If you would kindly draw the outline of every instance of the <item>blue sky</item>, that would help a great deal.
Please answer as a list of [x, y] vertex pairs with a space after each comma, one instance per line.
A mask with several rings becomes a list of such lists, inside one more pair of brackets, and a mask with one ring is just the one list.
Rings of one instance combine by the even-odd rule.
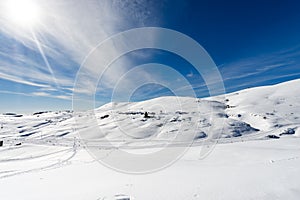
[[[226, 92], [231, 92], [255, 86], [268, 85], [290, 80], [300, 78], [300, 3], [296, 1], [259, 1], [185, 0], [97, 0], [21, 0], [29, 5], [35, 5], [40, 13], [32, 18], [30, 22], [21, 21], [16, 15], [22, 16], [30, 13], [31, 6], [18, 6], [18, 0], [15, 0], [16, 4], [9, 8], [13, 11], [8, 12], [7, 2], [12, 0], [1, 0], [0, 10], [0, 112], [33, 112], [39, 110], [59, 110], [72, 108], [72, 100], [73, 88], [77, 73], [82, 63], [90, 51], [100, 42], [114, 34], [133, 28], [152, 26], [173, 29], [189, 36], [203, 46], [213, 59], [222, 75]], [[114, 87], [121, 77], [136, 66], [148, 63], [160, 63], [171, 67], [176, 70], [188, 80], [199, 98], [210, 95], [201, 76], [188, 62], [174, 54], [160, 50], [146, 49], [129, 53], [114, 62], [98, 85], [96, 93], [96, 106], [110, 101]], [[132, 94], [130, 100], [137, 101], [165, 95], [174, 95], [173, 91], [156, 83], [138, 87]], [[167, 82], [172, 82], [172, 78], [162, 70], [149, 70], [141, 68], [135, 76], [145, 80], [157, 76]], [[128, 77], [123, 92], [127, 93], [126, 88], [135, 83]], [[119, 51], [112, 47], [106, 50], [113, 55], [117, 55]], [[88, 92], [88, 81], [85, 87]], [[97, 59], [90, 61], [97, 63]], [[185, 85], [178, 89], [184, 89]]]

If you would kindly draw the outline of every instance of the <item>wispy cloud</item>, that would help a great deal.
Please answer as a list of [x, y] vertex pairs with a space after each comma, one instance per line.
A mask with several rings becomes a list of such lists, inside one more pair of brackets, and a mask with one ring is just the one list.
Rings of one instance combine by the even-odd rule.
[[[157, 17], [154, 21], [154, 16], [158, 16], [154, 8], [155, 5], [145, 0], [134, 1], [108, 0], [93, 0], [89, 1], [81, 0], [67, 0], [63, 1], [57, 0], [50, 1], [46, 0], [34, 0], [40, 9], [42, 14], [37, 25], [31, 29], [24, 29], [19, 27], [12, 23], [7, 17], [3, 5], [6, 0], [0, 2], [0, 28], [1, 34], [6, 37], [0, 37], [0, 79], [15, 83], [27, 85], [31, 87], [35, 87], [35, 92], [29, 94], [34, 96], [55, 97], [65, 99], [69, 99], [70, 95], [73, 91], [73, 87], [77, 71], [86, 57], [99, 43], [108, 38], [113, 34], [134, 27], [138, 27], [146, 25], [150, 22], [159, 22]], [[129, 68], [131, 61], [127, 59], [123, 59], [121, 63], [116, 67], [112, 67], [107, 70], [104, 76], [104, 84], [102, 89], [108, 88], [113, 88], [120, 76], [125, 73]], [[82, 84], [82, 92], [90, 93], [91, 85], [97, 83], [97, 79], [94, 75], [97, 69], [105, 66], [98, 66], [99, 60], [97, 56], [104, 53], [96, 50], [95, 56], [90, 58], [83, 67], [88, 70], [88, 80]], [[112, 45], [105, 49], [105, 53], [113, 57], [119, 54], [118, 49]], [[159, 1], [155, 2], [156, 6]]]
[[[226, 63], [219, 66], [218, 67], [222, 76], [226, 92], [230, 92], [250, 87], [280, 82], [281, 80], [292, 79], [300, 76], [299, 66], [300, 68], [300, 48], [298, 47], [289, 49], [262, 56], [242, 59], [230, 63]], [[175, 90], [177, 92], [184, 91], [187, 89], [192, 88], [199, 97], [211, 96], [210, 95], [208, 86], [199, 74], [195, 74], [191, 72], [186, 75], [187, 79], [191, 82], [187, 85], [182, 85]], [[213, 88], [214, 90], [222, 92], [222, 88]]]
[[56, 99], [71, 100], [72, 98], [72, 96], [71, 95], [67, 96], [69, 95], [51, 95], [50, 93], [42, 92], [34, 92], [30, 93], [18, 92], [12, 91], [0, 90], [0, 94], [8, 94], [22, 96], [40, 97], [47, 97]]
[[[117, 86], [121, 96], [135, 89], [140, 79], [147, 83], [159, 83], [164, 86], [171, 86], [174, 92], [185, 94], [192, 89], [199, 95], [207, 93], [207, 87], [200, 75], [194, 72], [185, 71], [184, 76], [190, 83], [176, 77], [165, 76], [169, 73], [159, 74], [159, 70], [140, 69], [126, 78], [122, 76], [134, 67], [132, 59], [125, 56], [108, 67], [102, 77], [98, 77], [100, 71], [104, 71], [105, 66], [99, 66], [103, 61], [101, 56], [105, 55], [105, 59], [110, 60], [119, 56], [119, 48], [131, 42], [124, 39], [118, 44], [113, 43], [105, 48], [105, 50], [94, 49], [100, 43], [114, 34], [134, 27], [151, 26], [159, 25], [161, 16], [159, 7], [163, 7], [164, 1], [156, 0], [152, 1], [144, 0], [63, 0], [34, 0], [40, 8], [42, 14], [37, 25], [31, 29], [20, 28], [6, 18], [2, 3], [10, 0], [2, 0], [0, 4], [0, 79], [15, 85], [23, 84], [31, 90], [14, 94], [70, 100], [72, 96], [74, 83], [76, 79], [76, 74], [80, 67], [84, 67], [82, 83], [76, 92], [83, 94], [91, 94], [96, 93], [108, 97]], [[295, 48], [257, 57], [243, 59], [218, 66], [227, 90], [233, 90], [262, 83], [268, 80], [272, 80], [299, 75], [300, 47]], [[160, 95], [169, 94], [162, 87], [154, 86], [146, 86], [137, 93], [146, 98], [152, 96], [154, 90]], [[134, 52], [135, 56], [141, 59], [149, 57], [149, 52], [145, 51]], [[1, 86], [2, 93], [9, 93], [10, 88]], [[212, 76], [211, 82], [215, 81]], [[87, 55], [91, 56], [86, 60]], [[93, 54], [88, 54], [93, 50]], [[273, 73], [274, 69], [278, 73]], [[98, 86], [97, 90], [93, 89]], [[157, 39], [153, 36], [153, 40]]]
[[31, 96], [46, 97], [61, 99], [70, 100], [72, 99], [72, 96], [68, 95], [70, 96], [64, 95], [51, 95], [50, 93], [44, 92], [34, 92], [30, 94]]
[[262, 56], [243, 59], [230, 63], [226, 63], [219, 66], [219, 68], [223, 78], [223, 80], [229, 91], [239, 89], [246, 87], [250, 87], [278, 79], [290, 77], [292, 77], [299, 73], [300, 51], [299, 47], [289, 49]]

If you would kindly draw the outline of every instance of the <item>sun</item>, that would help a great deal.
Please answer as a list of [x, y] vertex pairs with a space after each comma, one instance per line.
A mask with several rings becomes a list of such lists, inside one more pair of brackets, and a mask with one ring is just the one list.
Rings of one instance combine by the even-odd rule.
[[38, 22], [40, 15], [40, 10], [37, 4], [32, 0], [7, 0], [6, 7], [7, 14], [7, 18], [16, 24], [25, 27], [33, 27]]

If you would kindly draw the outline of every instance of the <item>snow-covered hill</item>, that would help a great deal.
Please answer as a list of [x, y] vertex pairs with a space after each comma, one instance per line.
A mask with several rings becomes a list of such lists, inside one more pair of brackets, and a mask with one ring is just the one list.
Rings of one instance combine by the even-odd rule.
[[[95, 110], [95, 114], [97, 121], [97, 128], [93, 123], [92, 132], [88, 122], [73, 119], [79, 119], [82, 115], [68, 111], [54, 112], [42, 112], [24, 116], [8, 114], [0, 115], [1, 131], [0, 140], [4, 140], [4, 145], [11, 145], [15, 143], [47, 142], [49, 143], [59, 141], [63, 144], [70, 140], [72, 145], [78, 131], [87, 130], [82, 138], [91, 139], [108, 139], [112, 141], [140, 142], [142, 140], [154, 143], [161, 141], [170, 141], [175, 140], [179, 142], [194, 140], [195, 142], [209, 138], [220, 139], [220, 142], [233, 141], [240, 141], [240, 138], [264, 138], [270, 135], [287, 137], [285, 135], [299, 136], [300, 116], [300, 95], [297, 94], [300, 89], [300, 79], [272, 86], [268, 86], [248, 89], [230, 94], [220, 97], [213, 97], [202, 99], [198, 99], [186, 97], [162, 97], [142, 102], [130, 103], [109, 103]], [[147, 111], [148, 117], [144, 117]]]
[[[120, 103], [110, 103], [96, 109], [91, 113], [79, 113], [71, 111], [50, 112], [40, 112], [29, 115], [7, 113], [0, 115], [0, 141], [4, 142], [0, 150], [0, 191], [4, 199], [115, 199], [119, 197], [129, 195], [139, 199], [274, 199], [297, 199], [300, 194], [299, 188], [300, 128], [300, 79], [275, 85], [248, 89], [223, 96], [200, 99], [185, 97], [162, 97], [142, 102]], [[178, 163], [166, 170], [157, 174], [141, 176], [137, 178], [111, 171], [97, 164], [92, 157], [87, 154], [82, 144], [91, 144], [102, 147], [107, 139], [114, 145], [123, 145], [139, 151], [149, 147], [153, 148], [166, 144], [172, 144], [169, 148], [181, 147], [193, 142], [194, 146], [190, 150]], [[203, 141], [212, 140], [219, 142], [212, 155], [202, 161], [198, 160], [199, 156], [199, 149]], [[21, 197], [14, 193], [17, 187]], [[51, 193], [47, 193], [49, 188], [54, 189]], [[23, 185], [26, 180], [27, 184]]]

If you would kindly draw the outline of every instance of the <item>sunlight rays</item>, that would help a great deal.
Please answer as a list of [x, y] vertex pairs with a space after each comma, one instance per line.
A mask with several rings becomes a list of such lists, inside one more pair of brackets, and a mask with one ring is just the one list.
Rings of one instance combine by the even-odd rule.
[[59, 86], [51, 66], [39, 40], [36, 33], [37, 29], [36, 29], [41, 23], [41, 19], [43, 18], [41, 8], [38, 3], [40, 1], [32, 0], [7, 0], [4, 2], [5, 10], [5, 17], [8, 22], [15, 26], [14, 29], [24, 33], [24, 35], [29, 33], [29, 37], [26, 39], [32, 40], [41, 56], [47, 68], [53, 79], [53, 81], [56, 87], [59, 88]]
[[17, 25], [23, 27], [32, 27], [36, 25], [39, 20], [41, 14], [40, 9], [36, 3], [32, 0], [7, 0], [6, 3], [7, 19], [10, 20]]

